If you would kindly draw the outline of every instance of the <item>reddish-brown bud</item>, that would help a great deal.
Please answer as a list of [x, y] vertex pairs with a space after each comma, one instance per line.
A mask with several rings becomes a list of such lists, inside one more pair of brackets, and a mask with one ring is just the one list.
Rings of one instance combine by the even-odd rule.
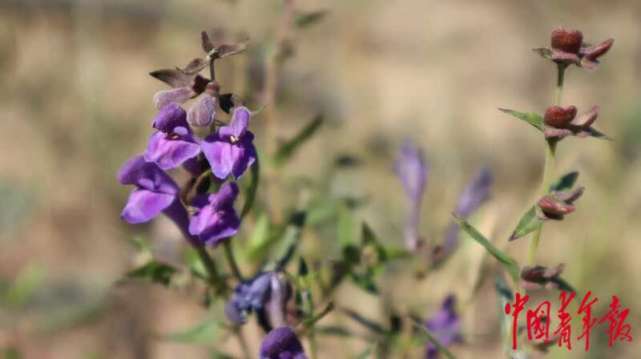
[[575, 117], [577, 113], [577, 108], [574, 106], [569, 106], [565, 108], [558, 106], [550, 106], [546, 111], [544, 117], [544, 121], [546, 125], [557, 128], [566, 128]]
[[609, 51], [612, 46], [614, 42], [614, 39], [609, 39], [596, 45], [595, 45], [582, 50], [584, 53], [585, 58], [590, 59], [588, 60], [594, 61]]
[[551, 47], [556, 50], [558, 50], [569, 53], [578, 54], [581, 48], [583, 40], [583, 35], [580, 31], [576, 30], [571, 30], [560, 27], [552, 31], [551, 36]]
[[537, 204], [545, 216], [550, 219], [562, 219], [564, 215], [567, 215], [575, 210], [575, 206], [568, 203], [564, 203], [551, 195], [548, 195], [543, 197], [539, 200]]

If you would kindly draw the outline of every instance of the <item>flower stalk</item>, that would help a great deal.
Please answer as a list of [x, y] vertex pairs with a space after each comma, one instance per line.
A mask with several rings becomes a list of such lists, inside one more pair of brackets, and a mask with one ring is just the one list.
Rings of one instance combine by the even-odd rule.
[[[544, 196], [549, 192], [552, 181], [554, 177], [556, 157], [556, 151], [558, 140], [554, 138], [546, 139], [544, 169], [539, 196], [539, 197]], [[555, 106], [561, 106], [562, 93], [567, 65], [563, 63], [557, 63], [557, 82], [555, 92]], [[527, 259], [527, 263], [534, 266], [536, 258], [536, 253], [538, 249], [543, 227], [542, 223], [535, 231], [529, 245]]]

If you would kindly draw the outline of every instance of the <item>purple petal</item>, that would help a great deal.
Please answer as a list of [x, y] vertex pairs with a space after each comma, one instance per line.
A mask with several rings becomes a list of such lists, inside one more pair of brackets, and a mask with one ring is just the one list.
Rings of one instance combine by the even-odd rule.
[[412, 201], [420, 201], [424, 192], [426, 184], [428, 172], [428, 168], [421, 150], [410, 142], [406, 141], [401, 148], [395, 167], [396, 173], [398, 175], [407, 194]]
[[200, 97], [196, 103], [192, 105], [187, 114], [187, 121], [190, 125], [200, 127], [206, 127], [210, 125], [213, 121], [215, 116], [215, 106], [216, 104], [215, 99], [207, 94]]
[[221, 187], [218, 192], [210, 197], [210, 201], [212, 206], [217, 209], [228, 208], [232, 206], [239, 192], [239, 188], [235, 182], [228, 182]]
[[[449, 295], [443, 302], [440, 309], [430, 318], [426, 322], [426, 327], [442, 345], [449, 346], [462, 340], [461, 333], [461, 326], [459, 317], [455, 311], [455, 305], [456, 301], [454, 295]], [[429, 343], [427, 347], [427, 357], [434, 356], [436, 353], [433, 344]]]
[[182, 107], [175, 103], [170, 103], [163, 107], [158, 113], [154, 119], [152, 126], [157, 129], [163, 132], [168, 133], [172, 133], [176, 127], [180, 127], [189, 128], [188, 124], [186, 120], [186, 113]]
[[[491, 171], [487, 168], [482, 168], [465, 188], [459, 198], [455, 213], [462, 218], [467, 218], [475, 211], [489, 198], [491, 189], [493, 182], [493, 177]], [[455, 250], [458, 245], [459, 235], [459, 226], [456, 222], [451, 222], [448, 227], [445, 233], [445, 238], [438, 257], [442, 259], [450, 255]]]
[[242, 137], [247, 129], [251, 115], [251, 112], [245, 106], [235, 107], [232, 113], [232, 118], [228, 126], [224, 126], [219, 129], [219, 133], [221, 137], [225, 138], [234, 137], [238, 139]]
[[491, 171], [487, 168], [483, 167], [476, 175], [463, 191], [459, 199], [456, 212], [459, 216], [465, 218], [469, 216], [481, 206], [489, 197], [491, 188], [493, 181], [493, 177]]
[[[173, 138], [160, 131], [156, 131], [151, 137], [146, 151], [144, 156], [145, 160], [156, 163], [162, 169], [166, 170], [175, 168], [181, 165], [188, 160], [196, 156], [200, 153], [200, 146], [191, 140], [190, 136], [179, 137]], [[190, 141], [184, 139], [190, 139]]]
[[214, 134], [205, 139], [201, 144], [202, 150], [211, 166], [212, 172], [218, 179], [226, 179], [231, 174], [235, 161], [238, 156], [238, 149], [233, 144], [219, 140], [217, 135]]
[[121, 217], [129, 223], [134, 224], [147, 222], [159, 214], [165, 209], [170, 206], [175, 199], [175, 195], [154, 192], [142, 189], [137, 189], [132, 192], [122, 212]]
[[156, 192], [174, 195], [179, 191], [178, 187], [174, 181], [160, 168], [154, 163], [145, 161], [144, 156], [135, 156], [126, 162], [119, 171], [117, 176], [120, 183], [124, 185], [134, 185], [140, 188]]
[[154, 95], [153, 99], [153, 103], [156, 108], [160, 110], [166, 106], [173, 103], [178, 104], [182, 104], [194, 95], [193, 90], [189, 87], [181, 87], [165, 90], [159, 91]]
[[277, 359], [286, 358], [304, 359], [308, 358], [305, 354], [301, 343], [292, 329], [286, 326], [284, 326], [271, 330], [263, 340], [261, 345], [260, 354], [260, 359]]
[[189, 225], [189, 234], [198, 236], [201, 241], [210, 244], [216, 244], [223, 239], [234, 236], [237, 232], [240, 225], [240, 221], [233, 207], [233, 203], [238, 193], [238, 186], [234, 183], [227, 183], [221, 187], [218, 193], [209, 196], [206, 203], [203, 203], [203, 196], [195, 199], [195, 205], [200, 209], [193, 215]]
[[234, 236], [237, 232], [240, 225], [240, 220], [234, 210], [216, 211], [210, 206], [206, 206], [202, 210], [192, 217], [190, 224], [189, 230], [192, 235], [197, 235], [202, 242], [212, 245], [216, 245], [223, 239]]
[[240, 142], [235, 145], [238, 149], [238, 155], [232, 169], [232, 174], [236, 179], [240, 178], [255, 161], [257, 156], [256, 155], [256, 151], [252, 141], [254, 136], [251, 132], [247, 131]]

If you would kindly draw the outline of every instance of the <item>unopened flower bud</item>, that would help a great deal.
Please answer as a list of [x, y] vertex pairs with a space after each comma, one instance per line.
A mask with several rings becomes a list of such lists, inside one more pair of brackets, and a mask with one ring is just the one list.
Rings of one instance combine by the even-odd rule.
[[556, 192], [545, 196], [540, 199], [537, 204], [543, 214], [543, 218], [546, 219], [562, 220], [564, 216], [574, 211], [576, 207], [572, 204], [579, 198], [580, 198], [584, 191], [584, 187], [579, 187], [572, 191]]
[[571, 288], [560, 276], [564, 268], [564, 264], [560, 264], [554, 267], [546, 267], [538, 265], [534, 266], [525, 266], [522, 270], [520, 275], [521, 279], [521, 287], [527, 290], [552, 289], [558, 289], [569, 290]]
[[284, 275], [274, 272], [270, 278], [270, 291], [269, 298], [265, 304], [266, 313], [269, 319], [269, 321], [272, 327], [279, 327], [287, 324], [286, 319], [286, 305], [289, 298], [291, 290], [288, 283]]
[[569, 106], [565, 108], [558, 106], [550, 106], [546, 111], [544, 117], [544, 121], [546, 125], [557, 128], [566, 128], [572, 121], [575, 117], [578, 109], [574, 106]]
[[188, 100], [194, 93], [191, 88], [187, 87], [181, 87], [177, 88], [173, 88], [171, 89], [158, 91], [153, 98], [153, 103], [156, 108], [160, 110], [167, 105], [173, 103], [178, 104], [182, 104]]
[[583, 48], [581, 51], [583, 57], [581, 62], [582, 66], [590, 70], [594, 70], [597, 66], [599, 62], [598, 58], [606, 54], [610, 49], [614, 43], [614, 39], [609, 39], [591, 47]]
[[203, 94], [191, 107], [187, 113], [187, 121], [190, 125], [198, 127], [204, 127], [208, 126], [213, 122], [215, 115], [215, 99], [207, 94]]
[[553, 49], [569, 53], [578, 54], [581, 48], [583, 40], [583, 35], [580, 31], [576, 30], [571, 30], [560, 27], [552, 31], [551, 36], [551, 45], [552, 49]]
[[548, 195], [543, 197], [539, 200], [537, 204], [546, 217], [552, 219], [562, 219], [564, 215], [571, 213], [575, 210], [575, 206], [563, 202], [551, 195]]
[[598, 44], [585, 49], [585, 57], [589, 59], [594, 60], [608, 52], [615, 40], [611, 38]]

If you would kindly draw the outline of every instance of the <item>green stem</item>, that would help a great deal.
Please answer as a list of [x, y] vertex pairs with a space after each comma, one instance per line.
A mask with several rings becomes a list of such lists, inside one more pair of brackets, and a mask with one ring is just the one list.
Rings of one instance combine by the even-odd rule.
[[[544, 170], [540, 192], [540, 197], [545, 196], [549, 191], [554, 177], [554, 173], [556, 154], [556, 148], [557, 140], [546, 141], [546, 152]], [[535, 265], [536, 250], [537, 251], [540, 241], [541, 233], [543, 228], [543, 224], [541, 224], [534, 233], [529, 245], [528, 254], [528, 265]]]
[[[548, 193], [554, 177], [554, 173], [556, 153], [557, 140], [551, 139], [546, 141], [546, 151], [544, 169], [540, 192], [540, 196], [544, 196]], [[534, 265], [536, 257], [536, 254], [540, 241], [543, 225], [542, 223], [534, 233], [529, 245], [528, 254], [528, 265]], [[561, 104], [563, 85], [564, 85], [565, 71], [568, 65], [562, 64], [558, 64], [557, 71], [557, 82], [555, 92], [555, 105], [560, 106]]]
[[236, 279], [240, 282], [244, 282], [244, 277], [243, 277], [236, 260], [234, 255], [232, 246], [230, 238], [224, 242], [224, 248], [225, 256], [231, 269], [232, 273]]
[[223, 282], [219, 274], [215, 263], [203, 245], [195, 245], [193, 246], [196, 250], [209, 275], [209, 281], [212, 286], [216, 291], [218, 293], [222, 293], [226, 290], [223, 285]]
[[567, 67], [567, 65], [563, 64], [558, 64], [557, 73], [557, 82], [555, 92], [555, 105], [559, 106], [561, 105], [562, 93], [564, 83], [565, 71]]

